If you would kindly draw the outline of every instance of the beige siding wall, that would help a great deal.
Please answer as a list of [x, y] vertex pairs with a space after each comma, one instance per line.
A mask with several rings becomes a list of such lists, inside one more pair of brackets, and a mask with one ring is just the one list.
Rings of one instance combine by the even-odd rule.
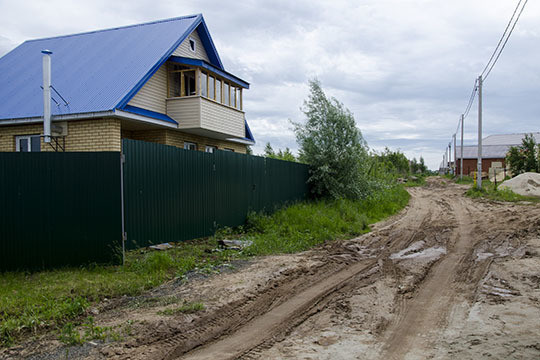
[[201, 98], [197, 96], [195, 97], [189, 97], [169, 99], [167, 101], [167, 115], [168, 115], [179, 123], [179, 128], [201, 128]]
[[197, 96], [198, 97], [176, 98], [167, 100], [167, 114], [179, 123], [179, 129], [184, 129], [199, 128], [214, 131], [233, 136], [244, 137], [245, 135], [244, 113], [240, 111], [207, 99], [203, 97]]
[[[117, 119], [92, 119], [94, 120], [74, 121], [67, 122], [68, 126], [68, 134], [65, 138], [65, 151], [120, 151], [121, 145], [121, 134], [120, 121]], [[35, 124], [31, 125], [26, 125], [4, 126], [0, 127], [0, 151], [5, 151], [10, 152], [16, 150], [15, 137], [19, 135], [28, 135], [41, 134], [43, 130], [42, 124]], [[41, 151], [54, 151], [53, 148], [41, 140]]]
[[202, 99], [201, 108], [201, 126], [202, 128], [239, 137], [245, 137], [244, 113], [234, 109], [214, 102], [206, 99]]
[[167, 84], [167, 67], [165, 63], [158, 70], [127, 104], [130, 105], [165, 114], [166, 110]]
[[[192, 58], [201, 59], [210, 62], [210, 61], [202, 43], [196, 29], [194, 30], [182, 43], [173, 53], [173, 55], [178, 56]], [[189, 44], [189, 40], [190, 38], [194, 40], [196, 44], [195, 52], [192, 51]]]
[[165, 129], [160, 129], [158, 130], [123, 131], [122, 132], [122, 137], [132, 139], [158, 143], [184, 148], [184, 142], [189, 142], [197, 144], [197, 149], [200, 151], [205, 151], [206, 146], [214, 146], [221, 150], [228, 149], [232, 149], [236, 152], [241, 153], [246, 153], [246, 146], [241, 144], [225, 141], [184, 133], [180, 131]]

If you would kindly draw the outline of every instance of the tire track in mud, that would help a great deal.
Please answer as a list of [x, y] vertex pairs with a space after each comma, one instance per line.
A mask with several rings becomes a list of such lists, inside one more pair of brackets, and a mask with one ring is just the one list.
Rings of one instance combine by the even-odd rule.
[[410, 300], [402, 299], [398, 308], [398, 319], [387, 330], [383, 340], [385, 344], [380, 359], [404, 359], [409, 355], [421, 357], [431, 350], [438, 337], [438, 333], [446, 327], [455, 298], [461, 297], [473, 302], [477, 295], [478, 285], [488, 271], [493, 259], [489, 258], [481, 261], [476, 260], [475, 251], [480, 243], [484, 242], [487, 236], [497, 232], [485, 227], [489, 222], [483, 221], [482, 217], [488, 210], [493, 210], [493, 204], [488, 203], [484, 204], [472, 201], [466, 198], [458, 197], [451, 202], [451, 212], [456, 216], [457, 228], [453, 235], [453, 240], [448, 249], [448, 254], [433, 266], [422, 285]]
[[[259, 353], [281, 339], [298, 325], [322, 309], [332, 300], [356, 287], [362, 287], [372, 283], [386, 271], [389, 256], [426, 236], [426, 231], [437, 232], [444, 228], [453, 227], [453, 216], [441, 216], [447, 212], [449, 204], [444, 197], [428, 195], [417, 189], [411, 189], [412, 198], [409, 207], [404, 215], [359, 238], [342, 242], [334, 242], [324, 246], [319, 256], [322, 260], [331, 261], [308, 275], [298, 274], [298, 278], [275, 284], [274, 288], [279, 291], [262, 292], [250, 299], [251, 305], [232, 304], [226, 311], [218, 311], [217, 316], [197, 323], [191, 331], [183, 332], [159, 344], [164, 350], [155, 359], [214, 359], [257, 358]], [[363, 257], [358, 254], [357, 243], [367, 243], [371, 252], [378, 252], [377, 256]], [[272, 302], [278, 293], [282, 300], [279, 304]], [[307, 286], [291, 285], [297, 282], [307, 283]]]

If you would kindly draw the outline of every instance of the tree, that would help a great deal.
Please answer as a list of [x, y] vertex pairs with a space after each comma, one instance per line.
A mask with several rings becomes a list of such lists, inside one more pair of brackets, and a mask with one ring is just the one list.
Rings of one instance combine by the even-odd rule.
[[253, 151], [251, 147], [252, 146], [247, 145], [249, 146], [246, 146], [246, 154], [251, 155], [253, 155]]
[[319, 81], [315, 79], [309, 82], [310, 93], [302, 109], [306, 117], [305, 123], [293, 123], [295, 135], [300, 148], [300, 156], [302, 160], [311, 166], [309, 182], [315, 195], [330, 198], [359, 198], [367, 195], [368, 185], [364, 180], [367, 157], [367, 146], [359, 130], [356, 126], [353, 115], [344, 105], [334, 98], [328, 98], [325, 94]]
[[410, 163], [410, 167], [411, 173], [416, 174], [418, 171], [419, 173], [419, 164], [416, 159], [415, 156]]
[[288, 147], [287, 146], [283, 152], [280, 148], [275, 158], [288, 161], [296, 162], [297, 160]]
[[420, 155], [419, 164], [419, 169], [422, 174], [426, 173], [427, 171], [428, 170], [426, 165], [425, 164], [424, 158], [421, 156]]
[[385, 173], [392, 176], [407, 176], [411, 170], [413, 173], [418, 166], [416, 159], [411, 162], [407, 159], [405, 155], [398, 150], [393, 151], [386, 147], [384, 151], [380, 154], [374, 154], [374, 158], [377, 163], [379, 177]]
[[507, 162], [513, 174], [516, 175], [526, 172], [540, 172], [540, 147], [536, 142], [534, 136], [531, 134], [526, 134], [522, 141], [521, 145], [510, 148], [507, 154]]
[[270, 143], [271, 142], [267, 142], [265, 147], [264, 152], [265, 157], [274, 157], [275, 155], [275, 153]]
[[270, 158], [288, 161], [296, 162], [297, 160], [288, 147], [283, 151], [280, 148], [277, 153], [273, 150], [273, 148], [270, 143], [271, 142], [267, 142], [267, 143], [264, 150], [264, 156]]

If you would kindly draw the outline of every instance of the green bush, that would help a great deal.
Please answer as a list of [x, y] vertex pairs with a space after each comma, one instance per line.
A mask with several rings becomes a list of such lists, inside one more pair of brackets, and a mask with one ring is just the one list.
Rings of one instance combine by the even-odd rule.
[[507, 155], [507, 162], [514, 176], [526, 172], [540, 172], [540, 144], [537, 144], [533, 135], [534, 134], [526, 134], [522, 141], [521, 145], [510, 148]]

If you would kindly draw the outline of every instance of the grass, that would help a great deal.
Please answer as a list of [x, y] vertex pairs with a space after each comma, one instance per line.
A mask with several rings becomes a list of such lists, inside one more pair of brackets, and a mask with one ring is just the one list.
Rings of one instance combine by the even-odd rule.
[[376, 193], [367, 199], [358, 201], [347, 200], [323, 201], [299, 203], [280, 210], [270, 216], [252, 214], [248, 220], [248, 232], [242, 236], [254, 243], [245, 250], [252, 255], [265, 255], [281, 253], [292, 253], [305, 250], [329, 240], [353, 237], [369, 231], [369, 225], [397, 212], [408, 203], [409, 195], [400, 185]]
[[532, 202], [540, 202], [540, 198], [536, 197], [524, 196], [516, 193], [506, 188], [501, 189], [495, 186], [495, 184], [487, 180], [482, 180], [482, 190], [479, 189], [473, 185], [465, 194], [470, 197], [475, 199], [479, 198], [483, 198], [496, 201], [511, 202], [519, 202], [523, 201]]
[[474, 183], [474, 179], [472, 177], [464, 175], [462, 179], [460, 179], [459, 175], [458, 175], [455, 181], [458, 184], [472, 184]]
[[54, 331], [61, 333], [68, 323], [79, 324], [84, 321], [90, 306], [108, 298], [118, 297], [124, 295], [133, 296], [138, 295], [171, 279], [184, 276], [188, 271], [212, 272], [214, 267], [244, 255], [230, 250], [212, 252], [217, 246], [217, 240], [210, 238], [185, 242], [165, 252], [155, 251], [134, 251], [126, 253], [126, 266], [90, 266], [78, 268], [69, 268], [31, 273], [23, 272], [8, 272], [0, 274], [0, 346], [9, 346], [25, 335], [36, 334], [41, 331]]
[[165, 315], [166, 315], [188, 314], [206, 310], [205, 309], [205, 307], [203, 303], [199, 302], [187, 302], [180, 306], [180, 307], [158, 311], [158, 314]]
[[426, 184], [426, 179], [427, 175], [419, 174], [418, 175], [414, 175], [414, 177], [417, 179], [413, 180], [412, 177], [409, 177], [407, 182], [403, 184], [406, 187], [415, 187], [422, 186]]
[[[133, 251], [126, 253], [126, 266], [91, 266], [36, 272], [9, 272], [0, 274], [0, 346], [9, 346], [30, 335], [38, 335], [44, 332], [56, 332], [60, 340], [70, 344], [78, 344], [92, 338], [117, 338], [117, 330], [97, 328], [88, 316], [90, 308], [105, 299], [123, 296], [136, 296], [169, 280], [183, 277], [190, 271], [213, 273], [218, 265], [227, 263], [234, 259], [249, 256], [299, 252], [330, 240], [352, 237], [369, 231], [369, 225], [397, 212], [408, 203], [409, 195], [402, 186], [384, 189], [361, 201], [342, 200], [330, 201], [302, 202], [282, 209], [271, 215], [250, 215], [247, 226], [238, 229], [222, 231], [215, 237], [184, 242], [166, 251]], [[252, 245], [240, 252], [232, 250], [215, 251], [218, 237], [228, 237], [233, 236], [252, 240]], [[151, 299], [144, 298], [131, 305], [142, 306], [166, 305], [180, 302], [175, 298]], [[171, 314], [203, 310], [205, 305], [192, 302], [170, 310]]]

